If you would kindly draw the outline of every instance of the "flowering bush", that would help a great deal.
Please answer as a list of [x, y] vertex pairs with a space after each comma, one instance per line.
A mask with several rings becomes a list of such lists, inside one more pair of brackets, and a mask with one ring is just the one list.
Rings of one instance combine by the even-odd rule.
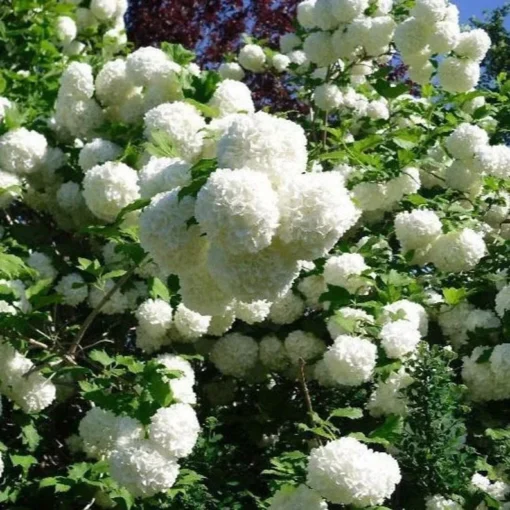
[[[509, 348], [510, 286], [507, 263], [510, 252], [510, 148], [503, 144], [509, 129], [494, 120], [509, 114], [510, 84], [502, 74], [491, 92], [477, 89], [481, 63], [491, 43], [484, 30], [461, 31], [457, 8], [446, 0], [305, 0], [298, 5], [296, 31], [282, 36], [279, 52], [260, 41], [248, 40], [235, 61], [223, 64], [218, 72], [202, 70], [182, 45], [129, 49], [123, 30], [124, 1], [12, 0], [0, 8], [0, 62], [0, 205], [2, 217], [0, 260], [0, 504], [7, 508], [227, 509], [322, 510], [340, 508], [485, 509], [510, 508]], [[272, 73], [286, 81], [297, 102], [309, 108], [271, 114], [256, 109], [249, 87], [241, 81], [253, 73]], [[388, 79], [396, 61], [404, 61], [413, 86]]]

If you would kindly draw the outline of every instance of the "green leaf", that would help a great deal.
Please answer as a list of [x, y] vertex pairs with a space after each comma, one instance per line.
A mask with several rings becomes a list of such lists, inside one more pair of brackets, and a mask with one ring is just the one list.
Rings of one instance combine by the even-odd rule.
[[149, 294], [152, 299], [160, 298], [167, 302], [169, 301], [171, 296], [169, 291], [166, 285], [158, 278], [154, 276], [149, 282]]
[[111, 357], [103, 350], [93, 350], [89, 355], [90, 359], [97, 362], [106, 367], [112, 365], [115, 361], [115, 359]]
[[91, 466], [86, 462], [80, 462], [82, 463], [77, 463], [70, 466], [68, 470], [68, 477], [72, 479], [72, 480], [81, 481], [89, 470]]
[[171, 60], [182, 66], [186, 66], [187, 65], [195, 60], [195, 54], [191, 51], [187, 50], [185, 47], [180, 44], [174, 44], [166, 42], [161, 43], [161, 50], [165, 52]]
[[330, 417], [339, 417], [353, 419], [358, 419], [363, 417], [363, 413], [362, 409], [358, 408], [346, 407], [348, 408], [343, 408], [335, 409], [330, 415]]
[[34, 271], [29, 268], [22, 259], [16, 256], [2, 252], [0, 252], [0, 276], [4, 278], [11, 279], [15, 279], [22, 276], [27, 275], [35, 274]]
[[33, 423], [29, 423], [21, 428], [23, 444], [27, 445], [30, 452], [35, 451], [41, 439], [41, 437]]
[[403, 430], [403, 418], [400, 416], [391, 415], [386, 418], [385, 422], [381, 426], [376, 429], [369, 435], [370, 439], [380, 439], [392, 443], [399, 437]]
[[21, 467], [25, 476], [27, 475], [30, 468], [32, 466], [38, 462], [36, 458], [30, 455], [19, 455], [13, 454], [9, 456], [11, 461], [12, 465], [16, 467]]
[[490, 438], [497, 441], [504, 440], [510, 440], [510, 429], [492, 429], [490, 428], [485, 430], [485, 435]]
[[145, 148], [152, 156], [161, 157], [165, 157], [174, 158], [180, 156], [177, 150], [174, 146], [173, 142], [169, 134], [164, 131], [157, 130], [150, 133], [150, 137], [152, 141], [145, 144]]
[[219, 82], [221, 81], [221, 77], [218, 72], [212, 71], [204, 71], [198, 76], [193, 76], [191, 80], [191, 86], [183, 90], [185, 98], [191, 98], [203, 104], [207, 104], [209, 102], [213, 95]]
[[120, 224], [125, 217], [128, 213], [142, 209], [149, 205], [151, 201], [150, 199], [144, 199], [142, 198], [135, 201], [122, 209], [119, 213], [116, 219], [115, 224]]
[[398, 97], [403, 94], [409, 93], [409, 86], [401, 83], [394, 85], [389, 81], [380, 79], [375, 82], [373, 86], [378, 93], [382, 96], [388, 99], [394, 99]]
[[483, 353], [480, 355], [476, 361], [477, 364], [481, 364], [489, 362], [489, 361], [494, 349], [494, 347], [490, 347], [485, 349]]
[[120, 277], [125, 275], [127, 271], [123, 269], [116, 269], [118, 270], [113, 270], [101, 276], [103, 280], [107, 280]]
[[455, 289], [457, 288], [444, 288], [442, 291], [444, 296], [446, 304], [453, 306], [457, 305], [466, 299], [467, 295], [467, 292], [465, 288]]
[[208, 105], [195, 100], [191, 98], [188, 98], [184, 101], [194, 106], [198, 110], [206, 117], [211, 118], [215, 118], [219, 117], [220, 112], [219, 108]]
[[150, 374], [147, 386], [151, 396], [160, 406], [165, 407], [171, 404], [173, 400], [173, 396], [172, 391], [168, 382], [163, 374], [158, 371], [154, 371]]

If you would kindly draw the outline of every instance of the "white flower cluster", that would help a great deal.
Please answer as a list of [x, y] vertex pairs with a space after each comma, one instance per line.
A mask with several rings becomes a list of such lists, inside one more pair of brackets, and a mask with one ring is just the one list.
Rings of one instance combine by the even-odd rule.
[[50, 380], [45, 378], [35, 367], [32, 361], [27, 358], [5, 341], [0, 340], [0, 392], [10, 399], [21, 408], [24, 412], [31, 413], [36, 413], [41, 411], [50, 405], [56, 399], [56, 387]]
[[172, 323], [173, 311], [170, 305], [161, 299], [149, 299], [141, 304], [138, 308], [135, 313], [138, 323], [136, 342], [138, 347], [147, 352], [150, 353], [159, 349], [166, 343], [166, 336], [170, 329]]
[[367, 408], [371, 415], [376, 417], [392, 415], [405, 416], [407, 412], [407, 401], [401, 390], [407, 388], [413, 381], [412, 377], [402, 368], [397, 372], [393, 372], [384, 380], [379, 381], [367, 404]]
[[[475, 348], [470, 356], [464, 356], [463, 361], [462, 376], [465, 383], [469, 389], [471, 398], [475, 401], [483, 401], [502, 400], [510, 398], [510, 383], [507, 376], [507, 372], [510, 367], [510, 344], [505, 343], [497, 345], [493, 348], [486, 346], [480, 346]], [[490, 355], [485, 362], [486, 357], [490, 352]], [[483, 356], [483, 360], [479, 359]]]
[[76, 306], [86, 300], [88, 295], [88, 289], [82, 277], [76, 273], [72, 273], [63, 277], [55, 287], [55, 289], [63, 298], [63, 303], [70, 306]]
[[361, 275], [370, 267], [365, 264], [364, 257], [356, 253], [348, 253], [328, 258], [324, 267], [324, 278], [327, 284], [342, 287], [349, 291], [352, 294], [360, 293], [365, 285], [365, 280]]
[[426, 502], [426, 510], [463, 510], [463, 506], [456, 502], [452, 500], [446, 498], [440, 495], [435, 495], [428, 498]]
[[312, 450], [309, 459], [307, 470], [307, 484], [328, 501], [337, 504], [361, 507], [380, 505], [391, 496], [401, 479], [399, 465], [393, 457], [385, 453], [375, 452], [354, 438], [344, 437]]
[[47, 139], [39, 133], [22, 128], [17, 128], [6, 133], [0, 137], [0, 168], [5, 171], [14, 174], [21, 175], [34, 173], [40, 170], [46, 157], [48, 149]]
[[279, 490], [271, 499], [271, 504], [268, 510], [328, 510], [328, 506], [318, 493], [303, 484], [295, 488], [285, 487]]

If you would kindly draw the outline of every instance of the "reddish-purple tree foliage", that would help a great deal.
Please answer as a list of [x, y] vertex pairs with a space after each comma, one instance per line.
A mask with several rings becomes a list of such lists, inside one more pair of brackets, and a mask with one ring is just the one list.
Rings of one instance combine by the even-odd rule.
[[[197, 63], [206, 68], [216, 67], [228, 53], [236, 53], [242, 45], [242, 35], [247, 34], [259, 40], [267, 40], [272, 47], [277, 48], [279, 36], [293, 29], [298, 0], [131, 0], [127, 16], [127, 25], [128, 37], [136, 47], [153, 45], [157, 46], [163, 42], [178, 43], [197, 52]], [[261, 75], [252, 75], [248, 72], [247, 81], [258, 106], [270, 106], [279, 110], [296, 108], [295, 102], [280, 78], [269, 73]]]

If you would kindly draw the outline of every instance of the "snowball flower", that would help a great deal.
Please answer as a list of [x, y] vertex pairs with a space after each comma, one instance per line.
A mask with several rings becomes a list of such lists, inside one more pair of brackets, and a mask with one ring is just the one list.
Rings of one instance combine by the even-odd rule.
[[214, 345], [210, 353], [210, 359], [221, 373], [239, 378], [245, 377], [255, 366], [257, 362], [259, 348], [257, 342], [250, 337], [237, 333], [231, 333], [218, 340]]
[[457, 44], [461, 35], [460, 32], [460, 28], [457, 22], [442, 21], [435, 24], [434, 31], [429, 40], [429, 48], [432, 53], [449, 53]]
[[395, 218], [395, 234], [404, 252], [424, 248], [437, 238], [442, 233], [442, 225], [440, 219], [434, 211], [424, 209], [421, 210], [416, 209], [410, 212], [400, 212]]
[[128, 417], [121, 417], [117, 416], [110, 411], [102, 409], [98, 407], [92, 407], [85, 415], [80, 422], [79, 427], [79, 434], [82, 440], [83, 449], [88, 456], [99, 459], [103, 456], [108, 457], [118, 442], [125, 444], [143, 437], [143, 427], [138, 421]]
[[139, 198], [138, 176], [136, 171], [124, 164], [119, 162], [108, 162], [101, 165], [95, 166], [86, 173], [83, 183], [83, 196], [88, 207], [95, 216], [107, 222], [113, 222], [122, 209]]
[[303, 260], [313, 260], [322, 256], [331, 250], [340, 237], [346, 233], [358, 220], [360, 212], [355, 206], [344, 186], [343, 176], [336, 172], [325, 172], [323, 173], [308, 173], [296, 176], [283, 182], [279, 190], [281, 219], [277, 235], [289, 248], [297, 256]]
[[452, 157], [463, 160], [468, 160], [474, 157], [477, 150], [484, 148], [489, 142], [489, 137], [486, 131], [477, 126], [466, 123], [461, 123], [455, 130], [445, 141], [446, 148]]
[[221, 77], [225, 80], [232, 80], [241, 81], [245, 75], [244, 71], [240, 65], [234, 62], [229, 63], [222, 63], [219, 68], [218, 71]]
[[143, 302], [138, 308], [135, 313], [137, 319], [139, 324], [146, 332], [155, 337], [160, 337], [165, 335], [171, 326], [173, 314], [172, 308], [167, 302], [160, 299], [150, 299]]
[[264, 51], [260, 46], [253, 44], [246, 44], [240, 51], [238, 57], [239, 64], [245, 69], [257, 73], [264, 71], [264, 65], [266, 61], [266, 57]]
[[139, 182], [141, 198], [151, 198], [162, 192], [170, 191], [178, 187], [187, 186], [191, 181], [190, 164], [183, 160], [178, 158], [158, 157], [151, 157], [149, 161], [145, 164], [139, 173]]
[[238, 301], [236, 302], [233, 308], [236, 318], [251, 325], [264, 321], [269, 314], [271, 303], [264, 300], [260, 300], [249, 303]]
[[313, 32], [305, 38], [303, 46], [303, 50], [310, 61], [321, 67], [327, 66], [333, 63], [336, 59], [333, 47], [334, 46], [330, 35], [328, 32]]
[[152, 416], [149, 431], [149, 438], [153, 442], [164, 452], [178, 458], [185, 457], [190, 454], [198, 438], [200, 427], [196, 414], [192, 407], [188, 404], [182, 403], [176, 403], [167, 408], [161, 408]]
[[455, 502], [440, 495], [436, 495], [429, 497], [426, 501], [426, 510], [463, 510], [463, 506]]
[[343, 100], [343, 96], [338, 86], [331, 84], [323, 84], [317, 87], [316, 87], [313, 95], [313, 99], [316, 106], [324, 111], [329, 111], [338, 109], [342, 106]]
[[0, 170], [0, 209], [3, 209], [7, 207], [20, 195], [22, 182], [20, 178], [14, 174], [10, 173]]
[[239, 169], [245, 167], [268, 175], [272, 182], [277, 182], [285, 175], [295, 176], [305, 171], [307, 163], [307, 140], [303, 129], [297, 124], [289, 120], [278, 118], [263, 112], [258, 112], [251, 115], [244, 115], [236, 117], [218, 143], [218, 161], [220, 167], [225, 168]]
[[268, 510], [327, 510], [328, 506], [318, 493], [302, 484], [295, 488], [285, 487], [276, 492], [274, 496], [271, 499], [271, 504]]
[[296, 294], [289, 290], [285, 295], [272, 304], [269, 313], [269, 318], [273, 323], [281, 325], [285, 324], [289, 324], [295, 321], [302, 316], [305, 308], [305, 305], [302, 299]]
[[127, 6], [125, 0], [91, 0], [90, 7], [91, 11], [97, 19], [104, 22], [113, 20], [122, 16], [125, 12]]
[[63, 296], [63, 303], [70, 306], [76, 306], [84, 301], [87, 297], [88, 293], [88, 289], [82, 277], [77, 273], [72, 273], [63, 277], [55, 288], [58, 293]]
[[335, 382], [341, 385], [352, 386], [357, 386], [371, 379], [376, 364], [377, 354], [377, 349], [375, 345], [365, 338], [355, 336], [341, 335], [335, 339], [334, 343], [324, 355], [324, 362], [331, 376]]
[[315, 27], [314, 12], [314, 8], [316, 4], [317, 0], [304, 0], [298, 4], [297, 9], [297, 19], [299, 23], [303, 28], [308, 29]]
[[244, 113], [254, 113], [255, 107], [252, 98], [250, 89], [243, 82], [227, 79], [218, 85], [209, 103], [210, 106], [218, 109], [220, 117], [224, 117], [228, 115], [241, 112]]
[[125, 487], [133, 496], [144, 498], [150, 497], [160, 492], [164, 492], [171, 488], [175, 482], [179, 471], [179, 467], [175, 458], [165, 453], [151, 441], [145, 440], [139, 440], [122, 446], [113, 451], [109, 459], [109, 464], [111, 477], [121, 486]]
[[111, 106], [119, 104], [128, 97], [128, 94], [134, 90], [134, 85], [128, 77], [126, 67], [126, 61], [122, 59], [115, 59], [105, 63], [96, 76], [95, 85], [95, 89], [96, 97], [105, 105]]
[[453, 57], [447, 57], [439, 63], [438, 72], [439, 81], [444, 90], [448, 92], [457, 93], [467, 92], [471, 90], [477, 85], [480, 78], [480, 65], [476, 62], [469, 60], [464, 60]]
[[154, 108], [147, 112], [144, 119], [146, 136], [150, 137], [152, 132], [161, 131], [166, 133], [174, 147], [181, 157], [187, 161], [193, 161], [198, 157], [202, 149], [203, 141], [203, 136], [200, 132], [206, 125], [205, 121], [196, 108], [189, 104], [177, 101], [173, 103], [164, 103]]
[[311, 333], [298, 330], [290, 333], [285, 340], [284, 344], [289, 359], [294, 366], [299, 366], [301, 358], [305, 362], [311, 361], [322, 355], [326, 349], [326, 346], [324, 342]]
[[487, 52], [491, 46], [491, 39], [485, 30], [481, 29], [475, 29], [467, 32], [461, 33], [457, 44], [454, 49], [456, 54], [462, 57], [475, 61], [480, 62], [484, 59]]
[[396, 321], [385, 324], [382, 329], [380, 334], [381, 344], [389, 358], [394, 358], [401, 359], [415, 350], [420, 341], [421, 335], [415, 324], [407, 320], [396, 320]]
[[412, 10], [411, 14], [424, 23], [434, 23], [443, 20], [447, 14], [447, 10], [448, 0], [417, 0], [415, 6]]
[[344, 322], [356, 326], [361, 323], [372, 324], [375, 319], [363, 310], [347, 307], [343, 307], [336, 311], [335, 314], [330, 317], [327, 322], [327, 327], [332, 339], [336, 339], [338, 336], [348, 334], [351, 332], [344, 327]]
[[103, 139], [97, 138], [84, 145], [80, 152], [78, 162], [83, 171], [86, 172], [95, 166], [106, 162], [115, 160], [120, 157], [123, 151], [121, 147], [114, 143]]
[[198, 194], [195, 211], [196, 217], [201, 227], [212, 242], [220, 243], [224, 248], [233, 253], [257, 252], [269, 245], [279, 223], [278, 199], [267, 176], [263, 174], [247, 169], [232, 170], [226, 169], [218, 169], [208, 180]]
[[324, 278], [327, 284], [342, 287], [346, 289], [353, 294], [361, 290], [365, 284], [364, 280], [360, 275], [370, 267], [365, 264], [363, 256], [355, 253], [346, 253], [344, 254], [330, 257], [326, 262], [324, 269]]
[[283, 54], [287, 54], [301, 45], [301, 40], [298, 35], [292, 32], [289, 32], [280, 36], [279, 43], [280, 50]]
[[282, 73], [287, 69], [291, 62], [290, 58], [288, 56], [280, 54], [277, 54], [272, 57], [271, 62], [272, 67], [279, 73]]
[[359, 507], [379, 505], [391, 496], [401, 479], [399, 465], [393, 457], [385, 453], [375, 452], [359, 441], [350, 437], [344, 437], [312, 450], [309, 459], [307, 470], [307, 484], [327, 500], [335, 504], [352, 505]]
[[71, 62], [64, 71], [60, 79], [60, 86], [58, 99], [59, 101], [64, 98], [76, 100], [86, 100], [92, 98], [94, 91], [94, 81], [92, 68], [89, 64], [78, 62]]
[[367, 405], [367, 408], [372, 416], [376, 417], [392, 415], [405, 416], [407, 412], [407, 400], [405, 396], [401, 391], [409, 386], [413, 381], [412, 377], [402, 368], [397, 372], [393, 372], [383, 381], [379, 381], [374, 392], [373, 392]]
[[44, 253], [35, 251], [30, 254], [27, 260], [27, 264], [38, 273], [40, 278], [43, 280], [53, 280], [57, 277], [57, 272], [52, 263], [51, 259]]
[[401, 53], [405, 63], [409, 63], [407, 57], [410, 55], [415, 55], [421, 52], [426, 47], [430, 35], [432, 31], [431, 26], [421, 22], [414, 17], [410, 17], [397, 26], [394, 35], [394, 41], [397, 48]]
[[362, 14], [369, 6], [369, 0], [330, 0], [331, 7], [331, 11], [333, 15], [338, 21], [342, 23], [346, 23], [350, 22]]
[[487, 249], [484, 241], [482, 235], [468, 228], [458, 231], [453, 231], [440, 236], [433, 244], [430, 253], [430, 260], [440, 271], [457, 273], [474, 269], [481, 259], [486, 255]]
[[478, 147], [475, 153], [475, 165], [481, 169], [484, 172], [497, 178], [508, 179], [510, 175], [510, 147], [503, 145], [497, 145], [491, 146], [487, 145]]
[[46, 155], [48, 147], [47, 142], [45, 137], [35, 131], [31, 131], [24, 128], [17, 128], [4, 134], [0, 138], [0, 168], [5, 171], [17, 174], [29, 174], [35, 172], [40, 169]]
[[409, 321], [420, 331], [422, 337], [426, 336], [428, 331], [428, 316], [422, 305], [403, 299], [390, 304], [383, 307], [383, 317], [384, 321], [392, 321], [402, 319]]
[[[117, 289], [101, 309], [101, 314], [111, 315], [125, 312], [129, 307], [129, 301], [127, 295], [118, 290]], [[96, 308], [108, 292], [112, 289], [115, 284], [112, 280], [107, 280], [103, 287], [95, 287], [91, 288], [88, 299], [91, 308]]]
[[69, 44], [76, 38], [77, 34], [77, 28], [76, 24], [73, 19], [68, 16], [59, 16], [56, 21], [56, 30], [58, 39], [65, 45]]
[[78, 183], [70, 181], [62, 184], [58, 190], [56, 195], [56, 199], [59, 206], [64, 209], [69, 211], [76, 210], [85, 205], [80, 186]]
[[164, 366], [167, 370], [183, 372], [180, 377], [168, 379], [168, 383], [172, 392], [173, 398], [179, 402], [190, 404], [196, 404], [196, 396], [193, 389], [193, 386], [195, 382], [195, 375], [191, 364], [185, 359], [173, 354], [162, 354], [157, 357], [156, 361]]
[[283, 342], [274, 335], [268, 335], [262, 339], [259, 345], [259, 356], [261, 362], [268, 370], [281, 371], [287, 368], [290, 362], [288, 355]]
[[189, 309], [181, 303], [178, 306], [175, 312], [174, 319], [174, 325], [179, 334], [186, 340], [190, 340], [192, 341], [206, 334], [210, 323], [211, 317], [202, 315]]
[[506, 312], [506, 311], [510, 309], [510, 285], [506, 285], [499, 291], [496, 297], [495, 302], [495, 308], [496, 312], [499, 316], [499, 317], [503, 318]]

